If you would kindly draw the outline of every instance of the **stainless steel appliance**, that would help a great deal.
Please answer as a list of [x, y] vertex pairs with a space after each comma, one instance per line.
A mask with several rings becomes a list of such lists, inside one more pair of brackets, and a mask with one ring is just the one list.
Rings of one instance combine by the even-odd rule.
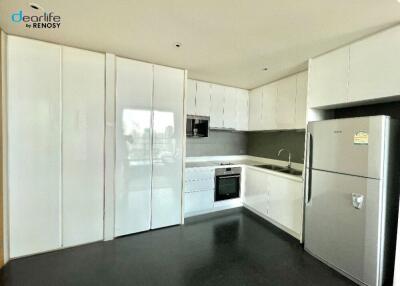
[[240, 196], [241, 169], [240, 167], [234, 167], [230, 168], [219, 168], [215, 169], [215, 201], [227, 200], [228, 199], [239, 198]]
[[399, 163], [397, 154], [398, 144], [399, 123], [385, 116], [375, 116], [346, 119], [330, 120], [310, 123], [308, 127], [306, 188], [305, 195], [305, 222], [304, 237], [305, 249], [313, 255], [359, 284], [372, 286], [391, 285], [390, 280], [393, 276], [394, 252], [399, 198], [398, 193]]
[[186, 136], [189, 137], [208, 137], [209, 127], [209, 117], [199, 116], [194, 116], [188, 115], [187, 117], [186, 130]]

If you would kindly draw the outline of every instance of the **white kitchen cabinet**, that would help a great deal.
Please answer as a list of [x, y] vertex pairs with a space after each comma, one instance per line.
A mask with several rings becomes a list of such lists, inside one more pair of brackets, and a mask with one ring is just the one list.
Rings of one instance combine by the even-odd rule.
[[210, 94], [211, 84], [206, 82], [196, 81], [197, 90], [196, 93], [196, 115], [201, 116], [210, 116], [211, 108], [211, 101]]
[[268, 187], [268, 176], [261, 170], [254, 169], [250, 168], [245, 168], [245, 191], [243, 195], [243, 204], [247, 205], [261, 214], [268, 217], [268, 195], [267, 191]]
[[398, 70], [400, 63], [400, 58], [399, 54], [400, 48], [400, 25], [367, 38], [350, 45], [350, 64], [349, 87], [349, 101], [352, 102], [382, 98], [400, 95], [400, 74]]
[[262, 101], [262, 112], [261, 110], [262, 116], [261, 125], [258, 130], [274, 130], [278, 128], [278, 124], [279, 118], [278, 120], [279, 113], [277, 113], [278, 107], [278, 85], [276, 82], [269, 84], [262, 87], [263, 92]]
[[61, 91], [60, 87], [61, 75], [61, 46], [10, 36], [7, 39], [7, 69], [8, 163], [9, 214], [10, 238], [10, 258], [53, 250], [61, 246], [60, 222], [61, 180]]
[[[116, 64], [116, 132], [115, 187], [115, 235], [119, 236], [142, 231], [150, 230], [151, 208], [152, 164], [151, 157], [151, 132], [153, 84], [153, 65], [137, 61], [116, 57]], [[178, 105], [178, 101], [172, 100]]]
[[187, 88], [186, 107], [186, 114], [189, 115], [196, 115], [196, 103], [197, 83], [195, 82], [197, 81], [188, 79], [187, 82]]
[[204, 213], [213, 209], [214, 203], [214, 191], [212, 188], [211, 190], [201, 191], [186, 193], [185, 193], [184, 197], [185, 201], [184, 208], [185, 217], [189, 217], [193, 215]]
[[236, 130], [243, 131], [248, 131], [249, 129], [249, 94], [247, 90], [239, 89], [237, 89], [236, 98]]
[[[336, 50], [316, 58], [310, 60], [309, 71], [309, 82], [308, 107], [311, 108], [325, 107], [333, 105], [342, 104], [348, 102], [348, 95], [349, 73], [350, 65], [349, 61], [350, 49], [348, 45], [344, 47]], [[368, 58], [364, 59], [368, 63]]]
[[211, 103], [210, 124], [210, 128], [224, 128], [224, 107], [225, 91], [226, 87], [220, 85], [212, 84], [211, 87]]
[[182, 188], [183, 170], [183, 138], [184, 134], [183, 127], [183, 89], [185, 78], [185, 74], [183, 70], [176, 69], [162, 66], [154, 65], [153, 122], [153, 142], [152, 155], [153, 167], [152, 173], [151, 228], [153, 229], [181, 223]]
[[297, 84], [296, 82], [297, 88], [296, 96], [295, 113], [295, 129], [305, 129], [306, 127], [307, 100], [307, 96], [308, 80], [307, 71], [296, 74], [298, 75], [296, 77]]
[[[276, 117], [276, 125], [277, 129], [293, 129], [295, 125], [295, 116], [296, 98], [297, 82], [296, 75], [282, 79], [276, 82], [277, 87], [276, 108], [275, 112], [271, 111], [270, 115]], [[266, 121], [265, 124], [269, 124]]]
[[263, 101], [263, 87], [262, 87], [251, 90], [249, 96], [249, 130], [252, 131], [258, 130], [262, 130]]
[[277, 222], [281, 225], [292, 231], [300, 236], [302, 232], [303, 210], [303, 183], [278, 176], [268, 175], [268, 184], [266, 185], [267, 189], [269, 202], [268, 205], [268, 216], [273, 220]]
[[265, 172], [264, 170], [250, 167], [245, 168], [245, 191], [243, 197], [243, 202], [246, 207], [272, 222], [297, 238], [301, 239], [302, 233], [303, 211], [303, 182]]
[[237, 121], [237, 112], [236, 114], [237, 106], [237, 89], [235, 88], [229, 87], [225, 87], [224, 100], [224, 105], [223, 110], [224, 108], [223, 119], [223, 124], [224, 128], [229, 129], [236, 129]]
[[104, 54], [96, 53], [78, 49], [63, 47], [62, 52], [62, 141], [62, 238], [62, 246], [73, 246], [103, 239], [104, 165], [104, 140], [105, 58]]

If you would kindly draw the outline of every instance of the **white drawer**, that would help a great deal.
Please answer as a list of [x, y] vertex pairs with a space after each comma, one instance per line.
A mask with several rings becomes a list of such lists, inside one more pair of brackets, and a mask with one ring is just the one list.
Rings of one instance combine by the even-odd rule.
[[188, 193], [185, 193], [185, 201], [184, 203], [185, 215], [190, 213], [206, 211], [211, 209], [213, 208], [214, 200], [214, 190], [210, 190], [208, 191], [204, 191]]
[[208, 180], [200, 180], [186, 181], [185, 184], [185, 192], [193, 192], [204, 191], [213, 190], [215, 185], [214, 180], [206, 179]]
[[188, 181], [207, 180], [212, 179], [213, 181], [215, 172], [214, 168], [188, 168], [186, 169], [185, 170], [185, 180]]

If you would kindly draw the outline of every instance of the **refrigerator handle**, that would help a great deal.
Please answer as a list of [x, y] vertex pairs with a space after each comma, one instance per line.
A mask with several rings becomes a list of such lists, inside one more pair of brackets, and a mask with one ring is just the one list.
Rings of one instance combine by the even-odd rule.
[[312, 172], [313, 152], [313, 137], [311, 133], [307, 131], [307, 152], [306, 171], [306, 204], [309, 204], [311, 200], [312, 194], [312, 190], [311, 186], [312, 182]]

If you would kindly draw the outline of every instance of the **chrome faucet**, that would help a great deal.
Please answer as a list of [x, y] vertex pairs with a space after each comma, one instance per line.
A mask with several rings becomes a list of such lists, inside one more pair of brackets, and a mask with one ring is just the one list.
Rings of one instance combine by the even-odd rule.
[[286, 167], [291, 168], [292, 163], [291, 160], [291, 152], [283, 148], [279, 150], [278, 153], [278, 158], [283, 150], [284, 151], [288, 152], [289, 157], [288, 158], [288, 166]]

